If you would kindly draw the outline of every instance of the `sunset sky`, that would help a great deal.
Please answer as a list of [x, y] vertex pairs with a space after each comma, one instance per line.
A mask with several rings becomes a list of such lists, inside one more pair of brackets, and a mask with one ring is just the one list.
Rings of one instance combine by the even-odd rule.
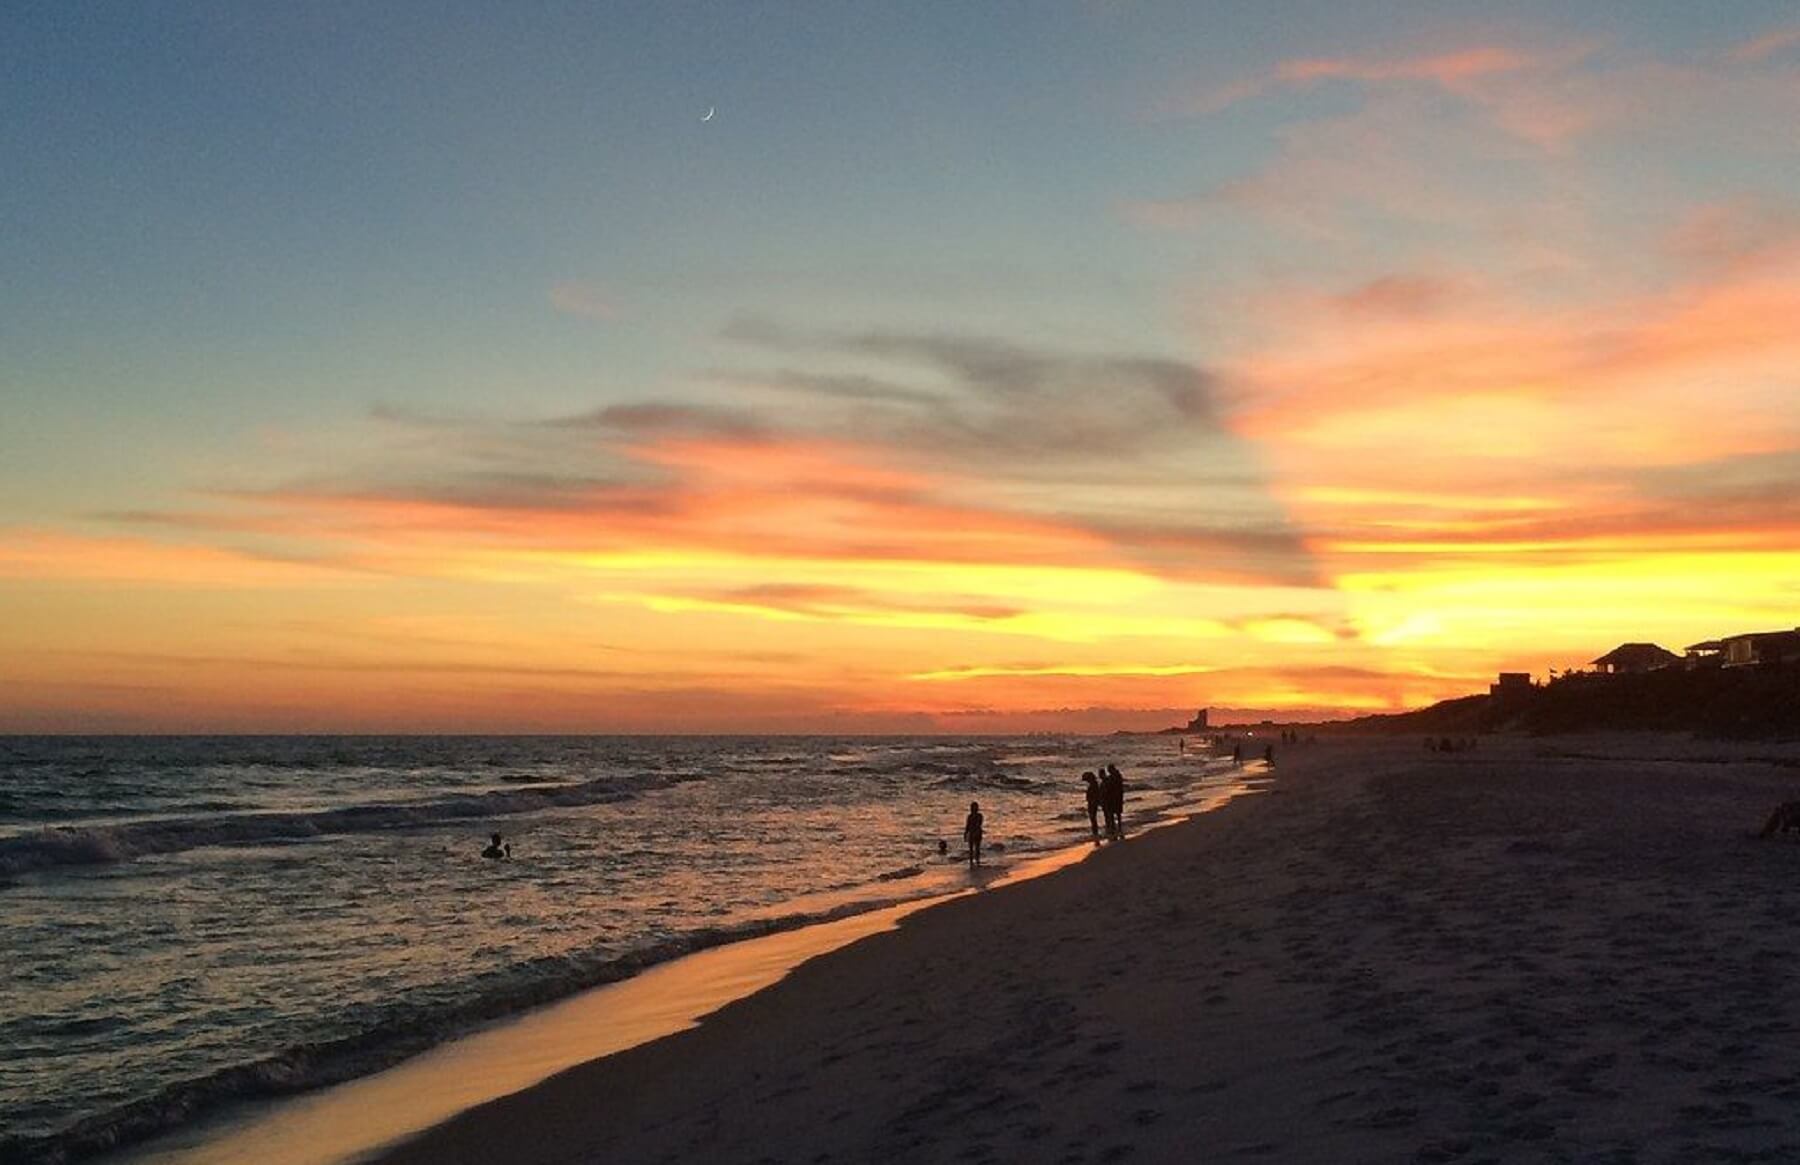
[[1800, 623], [1800, 10], [1785, 2], [1471, 5], [1091, 2], [1051, 4], [10, 4], [0, 54], [0, 731], [999, 731], [1162, 727], [1206, 705], [1289, 715], [1397, 710], [1484, 688], [1495, 672], [1579, 664], [1628, 639], [1667, 645]]

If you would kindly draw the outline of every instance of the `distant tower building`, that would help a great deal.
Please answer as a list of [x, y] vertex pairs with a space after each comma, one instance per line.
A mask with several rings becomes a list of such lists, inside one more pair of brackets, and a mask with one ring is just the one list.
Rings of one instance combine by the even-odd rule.
[[1208, 709], [1200, 709], [1186, 726], [1186, 730], [1195, 732], [1206, 731], [1208, 726]]

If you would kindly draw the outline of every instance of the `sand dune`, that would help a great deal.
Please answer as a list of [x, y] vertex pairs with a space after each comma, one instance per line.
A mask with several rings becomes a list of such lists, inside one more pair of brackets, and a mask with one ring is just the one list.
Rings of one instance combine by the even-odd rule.
[[583, 1066], [464, 1115], [385, 1155], [384, 1162], [876, 1161], [1748, 1161], [1800, 1159], [1800, 1032], [1796, 1028], [1800, 842], [1750, 840], [1768, 807], [1800, 787], [1792, 748], [1757, 762], [1668, 737], [1487, 741], [1474, 753], [1425, 754], [1416, 741], [1327, 741], [1280, 756], [1278, 790], [1114, 848], [1057, 875], [928, 909], [887, 932], [806, 964], [788, 979], [717, 1014], [697, 1029]]

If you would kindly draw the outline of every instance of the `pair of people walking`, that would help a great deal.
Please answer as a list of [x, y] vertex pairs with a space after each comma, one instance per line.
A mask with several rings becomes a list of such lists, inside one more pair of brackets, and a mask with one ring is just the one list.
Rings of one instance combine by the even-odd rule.
[[1106, 836], [1116, 839], [1123, 838], [1123, 818], [1124, 784], [1122, 776], [1116, 765], [1108, 764], [1096, 772], [1083, 772], [1087, 813], [1093, 838], [1097, 842], [1101, 837], [1099, 817], [1104, 816]]

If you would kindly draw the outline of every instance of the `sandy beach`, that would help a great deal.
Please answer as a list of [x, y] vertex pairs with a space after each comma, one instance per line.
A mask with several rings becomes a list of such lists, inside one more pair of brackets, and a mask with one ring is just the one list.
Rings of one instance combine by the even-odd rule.
[[1416, 741], [1326, 740], [1279, 756], [1277, 790], [1113, 848], [1060, 874], [949, 903], [803, 966], [785, 980], [712, 1016], [698, 1028], [572, 1069], [528, 1090], [469, 1111], [380, 1157], [383, 1162], [925, 1161], [1751, 1161], [1800, 1159], [1800, 1044], [1791, 1010], [1799, 944], [1800, 844], [1749, 838], [1769, 807], [1800, 786], [1795, 749], [1638, 737], [1484, 740], [1477, 752], [1429, 754]]

